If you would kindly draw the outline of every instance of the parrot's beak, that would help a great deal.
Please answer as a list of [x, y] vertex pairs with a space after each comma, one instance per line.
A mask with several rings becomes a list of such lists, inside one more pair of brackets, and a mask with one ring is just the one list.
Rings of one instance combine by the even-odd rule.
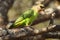
[[41, 9], [39, 10], [39, 14], [44, 15], [45, 14], [44, 9], [45, 11], [44, 6], [40, 6]]

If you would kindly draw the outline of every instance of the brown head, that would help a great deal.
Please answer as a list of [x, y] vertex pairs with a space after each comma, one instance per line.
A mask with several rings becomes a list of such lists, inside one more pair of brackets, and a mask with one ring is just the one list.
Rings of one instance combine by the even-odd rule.
[[31, 8], [37, 12], [40, 12], [42, 9], [43, 11], [44, 5], [39, 2], [36, 2], [34, 6]]

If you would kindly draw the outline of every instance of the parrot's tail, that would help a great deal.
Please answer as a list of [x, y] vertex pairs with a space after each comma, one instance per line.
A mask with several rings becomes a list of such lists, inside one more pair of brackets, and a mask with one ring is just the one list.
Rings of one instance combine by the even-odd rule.
[[14, 22], [10, 27], [9, 29], [15, 28]]
[[6, 28], [9, 29], [14, 28], [14, 23], [11, 23], [7, 24]]
[[16, 28], [24, 28], [22, 26], [16, 25], [13, 23], [9, 28], [9, 29]]

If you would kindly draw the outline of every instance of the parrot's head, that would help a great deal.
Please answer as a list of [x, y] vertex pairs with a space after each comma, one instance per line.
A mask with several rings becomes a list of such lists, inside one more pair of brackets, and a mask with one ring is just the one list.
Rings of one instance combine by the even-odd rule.
[[44, 10], [44, 5], [39, 2], [35, 2], [37, 3], [32, 7], [33, 10], [39, 13], [40, 11]]

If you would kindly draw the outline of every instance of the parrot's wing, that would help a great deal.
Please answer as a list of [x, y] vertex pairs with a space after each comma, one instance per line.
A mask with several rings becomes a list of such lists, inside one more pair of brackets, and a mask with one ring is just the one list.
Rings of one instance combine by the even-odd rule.
[[21, 16], [14, 22], [17, 23], [23, 20], [24, 18]]
[[29, 9], [31, 10], [27, 10], [27, 11], [23, 13], [23, 17], [26, 18], [31, 18], [29, 17], [33, 16], [33, 10]]
[[33, 13], [32, 12], [34, 11], [30, 10], [28, 10], [24, 12], [15, 22], [15, 24], [20, 22], [25, 19], [31, 17]]

